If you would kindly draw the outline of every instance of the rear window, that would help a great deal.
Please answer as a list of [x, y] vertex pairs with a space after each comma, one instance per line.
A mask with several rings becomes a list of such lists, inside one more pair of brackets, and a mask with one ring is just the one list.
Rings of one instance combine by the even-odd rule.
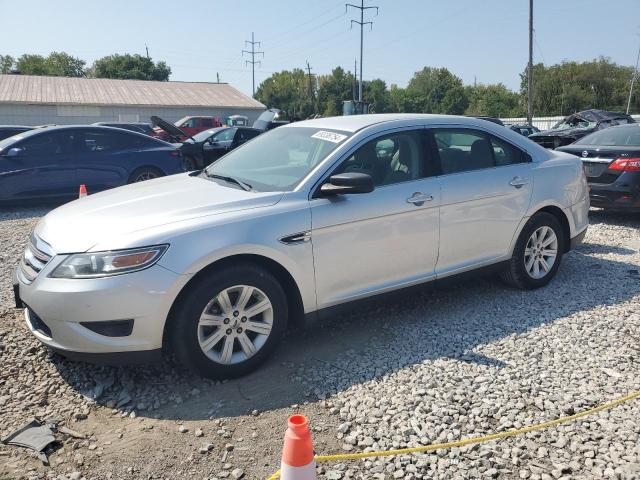
[[579, 139], [575, 144], [599, 146], [640, 146], [640, 125], [636, 124], [622, 127], [613, 127], [598, 131]]

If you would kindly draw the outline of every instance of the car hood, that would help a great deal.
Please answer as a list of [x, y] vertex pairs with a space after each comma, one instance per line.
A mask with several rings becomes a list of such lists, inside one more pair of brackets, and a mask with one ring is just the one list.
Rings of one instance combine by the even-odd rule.
[[109, 245], [109, 249], [122, 248], [117, 239], [130, 234], [152, 228], [201, 217], [219, 215], [243, 210], [267, 207], [276, 204], [284, 194], [280, 192], [250, 192], [190, 174], [181, 174], [120, 187], [73, 201], [50, 212], [37, 225], [35, 233], [52, 247], [56, 253], [74, 253], [87, 251], [96, 245]]

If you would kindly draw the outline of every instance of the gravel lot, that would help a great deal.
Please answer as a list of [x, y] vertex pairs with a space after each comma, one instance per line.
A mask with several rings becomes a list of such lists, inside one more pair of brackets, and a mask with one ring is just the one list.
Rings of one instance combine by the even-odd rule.
[[[290, 334], [273, 359], [259, 371], [240, 380], [218, 383], [195, 378], [169, 360], [155, 367], [112, 368], [69, 362], [47, 352], [25, 329], [21, 312], [11, 309], [10, 276], [31, 229], [44, 210], [35, 208], [0, 212], [0, 433], [5, 434], [34, 416], [59, 420], [88, 437], [84, 440], [62, 436], [46, 468], [22, 449], [0, 445], [0, 479], [37, 478], [77, 479], [132, 478], [265, 478], [277, 468], [287, 415], [298, 410], [310, 416], [317, 453], [400, 448], [469, 437], [523, 426], [579, 411], [640, 389], [640, 217], [607, 215], [592, 211], [591, 226], [584, 245], [564, 258], [558, 277], [550, 286], [530, 293], [508, 289], [492, 279], [477, 279], [434, 289], [428, 288], [360, 309], [304, 331]], [[640, 401], [636, 401], [566, 425], [505, 440], [433, 453], [320, 465], [320, 478], [452, 478], [548, 479], [557, 478], [640, 478]]]

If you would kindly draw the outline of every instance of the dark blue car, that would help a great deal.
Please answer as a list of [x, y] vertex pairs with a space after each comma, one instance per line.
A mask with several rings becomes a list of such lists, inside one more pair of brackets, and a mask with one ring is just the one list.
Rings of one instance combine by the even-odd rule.
[[183, 172], [183, 159], [180, 151], [170, 144], [145, 135], [116, 128], [91, 126], [53, 126], [31, 130], [0, 141], [0, 202], [8, 201], [61, 198], [78, 196], [79, 184], [85, 184], [90, 194], [103, 190], [131, 183]]

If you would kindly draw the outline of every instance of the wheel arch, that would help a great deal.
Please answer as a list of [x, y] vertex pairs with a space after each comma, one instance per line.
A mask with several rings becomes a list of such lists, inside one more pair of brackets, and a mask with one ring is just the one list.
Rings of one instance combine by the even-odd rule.
[[152, 170], [158, 172], [160, 176], [166, 176], [168, 175], [166, 171], [155, 165], [144, 164], [137, 166], [131, 170], [127, 179], [127, 183], [131, 183], [132, 179], [141, 171], [146, 170]]
[[281, 284], [286, 294], [289, 314], [289, 327], [302, 325], [304, 321], [304, 306], [300, 290], [294, 278], [286, 268], [276, 261], [263, 255], [253, 254], [236, 254], [215, 261], [209, 264], [196, 273], [182, 288], [174, 300], [169, 311], [163, 332], [163, 348], [167, 347], [168, 336], [167, 334], [175, 317], [175, 313], [189, 290], [189, 288], [210, 272], [216, 269], [223, 268], [239, 262], [251, 263], [260, 266], [270, 272]]
[[563, 230], [564, 251], [565, 253], [570, 250], [571, 240], [571, 228], [568, 217], [562, 209], [556, 206], [552, 205], [548, 205], [536, 211], [532, 216], [538, 213], [544, 212], [553, 215], [557, 219], [561, 226]]

